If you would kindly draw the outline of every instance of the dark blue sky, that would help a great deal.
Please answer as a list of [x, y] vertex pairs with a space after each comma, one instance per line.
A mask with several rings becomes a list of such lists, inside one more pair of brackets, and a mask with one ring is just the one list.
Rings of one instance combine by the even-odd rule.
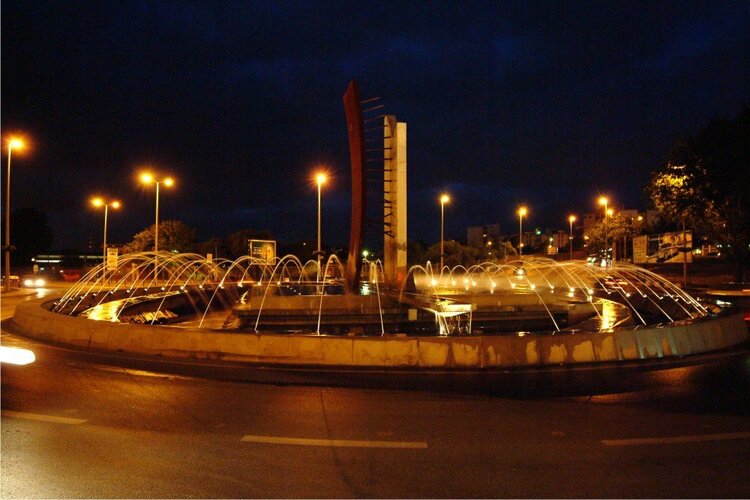
[[87, 199], [96, 192], [121, 198], [125, 209], [110, 217], [110, 241], [124, 242], [153, 221], [154, 196], [136, 183], [137, 167], [147, 164], [178, 179], [176, 190], [162, 192], [161, 217], [179, 219], [199, 230], [199, 239], [224, 235], [241, 228], [268, 229], [281, 241], [315, 237], [316, 195], [310, 176], [316, 164], [327, 164], [336, 178], [324, 194], [324, 239], [343, 243], [348, 240], [349, 183], [347, 137], [341, 97], [350, 79], [357, 78], [364, 97], [380, 96], [389, 113], [408, 123], [409, 237], [434, 242], [439, 238], [439, 191], [448, 190], [455, 200], [446, 213], [446, 236], [464, 238], [466, 226], [500, 222], [505, 231], [514, 231], [517, 204], [529, 203], [529, 225], [566, 228], [567, 213], [591, 211], [598, 193], [607, 193], [617, 205], [644, 209], [643, 187], [677, 138], [698, 130], [715, 116], [733, 116], [750, 97], [750, 2], [435, 2], [65, 1], [3, 0], [2, 5], [2, 134], [20, 129], [34, 139], [32, 150], [13, 159], [13, 207], [38, 207], [51, 217], [57, 247], [83, 246], [101, 239], [101, 214], [88, 209]]

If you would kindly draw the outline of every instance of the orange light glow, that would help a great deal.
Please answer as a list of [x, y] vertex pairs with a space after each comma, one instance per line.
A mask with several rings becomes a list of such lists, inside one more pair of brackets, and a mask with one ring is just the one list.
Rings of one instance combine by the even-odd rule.
[[0, 346], [0, 363], [9, 363], [19, 365], [26, 365], [35, 362], [35, 356], [33, 352], [27, 349], [11, 347]]
[[11, 149], [16, 150], [16, 149], [20, 150], [24, 149], [26, 145], [24, 141], [20, 138], [16, 137], [11, 137], [8, 141], [8, 145], [9, 149]]

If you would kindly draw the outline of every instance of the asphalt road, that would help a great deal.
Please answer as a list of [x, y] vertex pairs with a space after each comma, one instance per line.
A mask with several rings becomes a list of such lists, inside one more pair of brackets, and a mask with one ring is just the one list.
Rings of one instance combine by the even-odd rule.
[[524, 378], [504, 378], [507, 385], [522, 384], [512, 394], [495, 388], [466, 392], [450, 391], [438, 384], [431, 390], [386, 390], [259, 383], [205, 378], [206, 368], [182, 364], [178, 375], [148, 371], [136, 360], [107, 363], [107, 358], [35, 343], [3, 331], [2, 344], [30, 347], [38, 360], [27, 366], [2, 365], [2, 459], [0, 463], [2, 497], [137, 497], [625, 497], [750, 497], [747, 475], [750, 464], [750, 355], [708, 359], [709, 364], [648, 372], [640, 378], [629, 372], [621, 375], [638, 381], [621, 386], [630, 390], [609, 394], [583, 394], [585, 387], [572, 397], [550, 397], [549, 391], [526, 390]]

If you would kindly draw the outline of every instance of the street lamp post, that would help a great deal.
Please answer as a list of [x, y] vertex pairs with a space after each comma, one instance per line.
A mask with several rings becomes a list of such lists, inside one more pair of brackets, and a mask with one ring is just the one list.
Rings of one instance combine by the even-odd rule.
[[154, 249], [155, 254], [154, 267], [155, 279], [158, 278], [158, 255], [159, 247], [158, 249], [159, 239], [159, 197], [160, 185], [163, 184], [167, 187], [171, 187], [174, 183], [173, 178], [168, 177], [158, 181], [152, 174], [148, 173], [141, 174], [141, 181], [145, 184], [155, 184], [155, 221], [154, 240], [155, 238]]
[[519, 243], [518, 247], [519, 253], [519, 257], [522, 256], [522, 249], [523, 245], [522, 240], [522, 224], [523, 218], [528, 212], [527, 207], [521, 206], [517, 211], [519, 218]]
[[167, 187], [171, 187], [174, 183], [173, 179], [169, 177], [162, 180], [156, 180], [152, 174], [148, 173], [141, 174], [141, 181], [145, 184], [155, 184], [156, 187], [155, 192], [155, 239], [154, 250], [157, 254], [159, 250], [158, 246], [159, 242], [159, 197], [160, 185], [163, 184]]
[[444, 264], [444, 208], [446, 204], [450, 202], [450, 196], [446, 194], [442, 194], [440, 198], [441, 208], [441, 218], [440, 241], [440, 273], [442, 276]]
[[317, 209], [317, 247], [318, 277], [318, 281], [320, 281], [321, 269], [321, 263], [323, 255], [322, 249], [321, 224], [321, 189], [323, 184], [327, 181], [327, 177], [325, 173], [321, 172], [316, 175], [317, 191], [317, 202], [318, 200]]
[[107, 260], [107, 231], [108, 213], [108, 209], [110, 206], [114, 209], [118, 209], [121, 205], [119, 201], [113, 201], [106, 203], [102, 198], [98, 198], [98, 197], [91, 200], [92, 205], [97, 208], [104, 206], [104, 219], [103, 242], [103, 264], [102, 277], [106, 276]]
[[573, 260], [573, 224], [576, 220], [576, 216], [574, 215], [570, 215], [568, 219], [570, 227], [569, 232], [569, 244], [570, 256], [570, 260]]
[[608, 239], [608, 225], [607, 220], [609, 212], [608, 205], [608, 198], [603, 196], [599, 198], [598, 203], [604, 207], [604, 230], [605, 236], [604, 240], [605, 248], [605, 260], [609, 262]]
[[11, 158], [13, 148], [22, 150], [25, 146], [24, 142], [20, 139], [16, 138], [11, 138], [8, 142], [8, 155], [7, 170], [6, 193], [5, 220], [5, 240], [4, 257], [5, 263], [5, 276], [4, 291], [7, 292], [10, 290], [10, 253], [11, 249], [10, 234], [10, 192], [11, 170]]

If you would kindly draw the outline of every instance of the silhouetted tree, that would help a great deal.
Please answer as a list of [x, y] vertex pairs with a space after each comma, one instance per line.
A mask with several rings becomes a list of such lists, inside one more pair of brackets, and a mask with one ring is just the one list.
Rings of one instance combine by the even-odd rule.
[[[196, 230], [177, 220], [167, 220], [159, 223], [159, 251], [182, 252], [193, 252], [195, 243]], [[154, 242], [155, 224], [136, 234], [133, 240], [124, 246], [124, 253], [132, 252], [149, 251], [154, 250]]]
[[[468, 267], [486, 260], [477, 248], [462, 244], [454, 240], [449, 240], [444, 242], [444, 251], [445, 253], [444, 264], [449, 267], [454, 267], [458, 265], [462, 265]], [[428, 260], [434, 265], [439, 266], [440, 260], [440, 244], [436, 243], [427, 249], [425, 255], [426, 260]]]
[[315, 257], [311, 254], [315, 249], [315, 244], [305, 241], [298, 241], [291, 243], [280, 243], [277, 247], [277, 251], [279, 258], [289, 254], [294, 255], [302, 261], [303, 263]]
[[625, 217], [621, 213], [616, 213], [606, 219], [602, 219], [589, 229], [587, 234], [588, 238], [588, 247], [591, 252], [604, 250], [605, 246], [605, 235], [608, 240], [611, 248], [626, 238], [630, 239], [642, 233], [644, 224], [642, 220], [636, 219], [632, 220]]
[[229, 258], [229, 252], [223, 239], [219, 237], [213, 237], [208, 240], [194, 244], [194, 252], [204, 256], [210, 253], [215, 258]]
[[684, 218], [689, 227], [699, 230], [724, 246], [726, 253], [735, 266], [736, 281], [744, 281], [750, 258], [748, 247], [750, 240], [750, 108], [745, 107], [735, 119], [716, 119], [698, 133], [695, 137], [680, 141], [672, 151], [665, 166], [653, 174], [647, 190], [653, 205], [665, 219], [678, 223]]
[[407, 240], [407, 266], [410, 267], [416, 265], [424, 265], [427, 261], [425, 254], [427, 246], [424, 242], [420, 241], [411, 240]]
[[[11, 253], [11, 262], [13, 266], [27, 266], [31, 264], [31, 258], [49, 249], [53, 241], [52, 231], [46, 214], [35, 208], [22, 208], [12, 211], [10, 216], [11, 244], [15, 249]], [[5, 234], [5, 218], [2, 216], [2, 234]]]

